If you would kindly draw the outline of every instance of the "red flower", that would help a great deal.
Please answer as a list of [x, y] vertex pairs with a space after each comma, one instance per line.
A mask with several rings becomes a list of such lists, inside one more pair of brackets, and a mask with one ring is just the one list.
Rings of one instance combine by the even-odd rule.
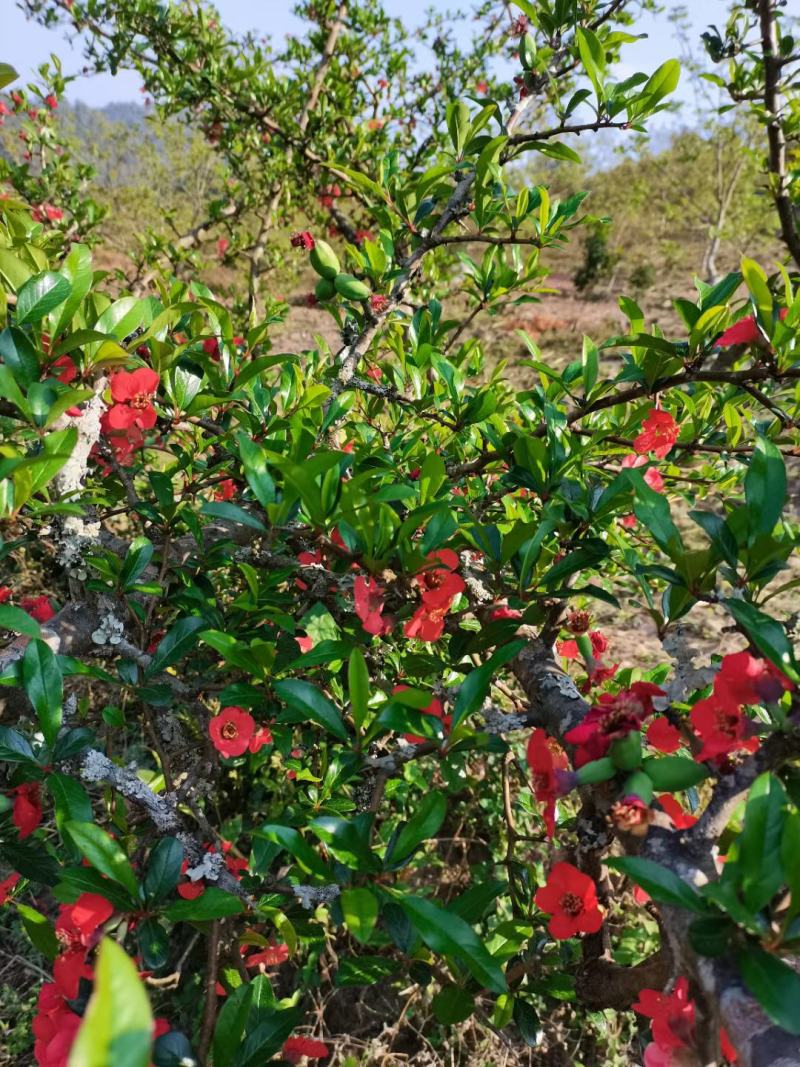
[[675, 829], [681, 830], [690, 828], [698, 821], [698, 817], [684, 811], [678, 801], [670, 794], [660, 794], [656, 798], [663, 810], [670, 819]]
[[206, 338], [202, 343], [203, 351], [213, 359], [218, 361], [220, 358], [220, 352], [219, 343], [216, 338]]
[[555, 739], [548, 737], [545, 731], [540, 728], [533, 731], [527, 746], [527, 760], [532, 776], [534, 794], [538, 802], [544, 804], [543, 818], [548, 837], [553, 837], [555, 828], [555, 801], [561, 794], [559, 772], [567, 771], [569, 766], [567, 755]]
[[719, 1035], [720, 1043], [720, 1049], [723, 1057], [730, 1063], [735, 1063], [738, 1059], [738, 1055], [736, 1050], [732, 1044], [725, 1028], [721, 1026]]
[[499, 604], [490, 609], [489, 616], [489, 621], [512, 620], [517, 620], [522, 618], [522, 611], [510, 607], [506, 604]]
[[679, 730], [664, 717], [660, 717], [652, 721], [646, 731], [647, 742], [654, 748], [663, 753], [674, 753], [679, 749], [681, 742], [681, 735]]
[[477, 93], [482, 94], [487, 93], [488, 89], [488, 83], [483, 80], [479, 80], [476, 84], [475, 88]]
[[229, 239], [222, 237], [217, 240], [217, 254], [220, 259], [224, 257], [227, 250], [230, 244]]
[[42, 807], [39, 782], [30, 782], [21, 784], [13, 789], [14, 798], [12, 814], [12, 820], [18, 831], [20, 839], [26, 838], [40, 825], [42, 818]]
[[104, 432], [127, 430], [135, 426], [142, 430], [149, 429], [155, 426], [157, 416], [151, 400], [158, 389], [159, 377], [156, 372], [148, 368], [140, 368], [133, 372], [118, 371], [111, 379], [111, 395], [115, 403], [103, 416]]
[[290, 241], [291, 247], [301, 248], [308, 250], [312, 250], [315, 246], [315, 241], [311, 233], [307, 231], [302, 231], [291, 234]]
[[55, 616], [55, 612], [48, 597], [43, 595], [38, 597], [26, 597], [21, 599], [20, 604], [21, 608], [27, 612], [33, 619], [40, 623], [45, 623]]
[[375, 294], [370, 297], [370, 305], [373, 312], [377, 314], [383, 313], [389, 307], [389, 299], [385, 295], [379, 294]]
[[305, 298], [305, 303], [307, 307], [312, 308], [318, 306], [319, 302], [315, 294], [313, 293], [308, 293]]
[[39, 1067], [66, 1067], [70, 1051], [82, 1021], [81, 1017], [71, 1010], [55, 982], [44, 984], [41, 988], [38, 1001], [37, 1014], [33, 1021], [32, 1028], [35, 1040], [34, 1056]]
[[282, 1058], [292, 1063], [297, 1063], [304, 1057], [308, 1059], [325, 1059], [329, 1054], [329, 1050], [323, 1042], [305, 1037], [291, 1037], [284, 1043], [281, 1054]]
[[223, 479], [217, 486], [214, 492], [214, 500], [219, 501], [229, 501], [235, 497], [237, 489], [235, 482], [231, 479]]
[[[591, 631], [588, 635], [590, 639], [593, 657], [597, 658], [607, 650], [608, 646], [608, 642], [605, 636], [599, 631]], [[568, 659], [577, 659], [579, 655], [578, 643], [574, 640], [565, 640], [557, 643], [557, 650], [560, 655]]]
[[311, 650], [314, 646], [314, 642], [312, 638], [308, 636], [296, 636], [295, 640], [303, 654]]
[[3, 906], [10, 898], [17, 883], [19, 882], [21, 875], [16, 872], [11, 872], [13, 873], [0, 883], [0, 906]]
[[792, 689], [792, 684], [779, 669], [766, 660], [755, 658], [745, 651], [724, 656], [714, 683], [714, 694], [724, 704], [757, 706], [777, 702], [784, 691]]
[[[446, 736], [452, 724], [452, 716], [444, 714], [443, 706], [438, 698], [433, 698], [430, 704], [423, 710], [423, 714], [432, 716], [442, 721], [444, 730]], [[427, 742], [430, 738], [409, 734], [402, 735], [406, 741], [411, 744], [418, 744]], [[401, 692], [410, 688], [402, 683], [393, 687], [393, 693]]]
[[8, 602], [12, 598], [13, 594], [11, 587], [5, 586], [0, 586], [0, 604]]
[[255, 723], [251, 715], [240, 707], [232, 706], [221, 709], [221, 713], [213, 717], [209, 724], [209, 734], [215, 747], [224, 757], [228, 758], [243, 755], [248, 749], [251, 740], [255, 732]]
[[569, 612], [566, 621], [566, 629], [576, 635], [580, 635], [589, 632], [592, 619], [591, 613], [584, 609], [576, 609]]
[[637, 527], [637, 520], [634, 514], [630, 514], [625, 516], [624, 516], [619, 520], [621, 525], [625, 528], [629, 529]]
[[[188, 880], [181, 883], [175, 888], [177, 892], [183, 899], [192, 900], [200, 896], [205, 892], [205, 884], [202, 879], [192, 880]], [[183, 860], [181, 867], [181, 872], [184, 876], [187, 873], [189, 866], [188, 860]]]
[[52, 222], [57, 222], [63, 220], [63, 211], [50, 204], [43, 205], [45, 214], [48, 220]]
[[62, 942], [73, 948], [80, 946], [86, 948], [91, 947], [98, 928], [108, 921], [113, 913], [113, 904], [98, 894], [86, 892], [81, 894], [75, 903], [62, 906], [55, 927], [56, 934]]
[[515, 17], [512, 21], [509, 33], [512, 36], [523, 36], [527, 31], [529, 27], [529, 19], [524, 15], [520, 15]]
[[51, 110], [55, 110], [58, 106], [58, 102], [57, 98], [54, 94], [50, 94], [45, 97], [44, 102]]
[[559, 861], [551, 870], [545, 886], [538, 889], [535, 895], [535, 902], [541, 910], [552, 915], [547, 927], [552, 937], [560, 940], [569, 938], [581, 932], [592, 933], [599, 931], [603, 921], [603, 916], [598, 904], [594, 881], [571, 864]]
[[645, 836], [653, 817], [653, 813], [640, 797], [633, 794], [624, 797], [612, 805], [610, 812], [610, 819], [618, 830], [637, 836]]
[[273, 743], [273, 737], [270, 730], [266, 727], [261, 727], [255, 731], [248, 744], [248, 751], [252, 753], [257, 753], [263, 746]]
[[374, 635], [385, 635], [391, 632], [394, 622], [393, 618], [382, 616], [385, 607], [384, 598], [384, 590], [374, 577], [366, 578], [360, 576], [355, 579], [354, 587], [355, 611], [362, 623], [364, 630], [368, 633]]
[[652, 989], [644, 989], [640, 991], [639, 1000], [632, 1005], [633, 1010], [651, 1019], [651, 1030], [654, 1042], [663, 1050], [675, 1049], [688, 1046], [695, 1021], [695, 1007], [688, 994], [689, 989], [688, 980], [684, 977], [679, 977], [671, 994], [664, 994]]
[[699, 761], [711, 760], [737, 752], [754, 753], [759, 747], [760, 741], [752, 734], [756, 728], [754, 723], [744, 714], [741, 708], [728, 704], [723, 704], [715, 694], [696, 703], [690, 713], [691, 726], [704, 745], [695, 758]]
[[565, 734], [565, 740], [578, 746], [574, 762], [576, 767], [605, 756], [613, 741], [639, 729], [644, 719], [653, 713], [652, 697], [665, 694], [658, 686], [647, 682], [634, 682], [629, 689], [613, 694], [602, 694], [597, 704], [592, 707], [580, 724]]
[[288, 945], [283, 944], [266, 947], [263, 951], [255, 953], [247, 957], [245, 962], [248, 969], [263, 965], [267, 967], [280, 965], [288, 959], [289, 955]]
[[[717, 347], [728, 347], [739, 344], [765, 343], [765, 338], [758, 326], [755, 316], [746, 316], [730, 327], [716, 340]], [[788, 308], [781, 308], [778, 313], [779, 320], [784, 320], [788, 312]]]
[[65, 383], [71, 383], [78, 375], [78, 369], [72, 357], [68, 355], [63, 355], [57, 359], [50, 365], [49, 372], [52, 373], [56, 371], [61, 372], [56, 375], [58, 381]]
[[368, 369], [366, 373], [368, 377], [377, 382], [381, 380], [383, 376], [381, 368], [377, 366], [373, 366]]
[[[440, 638], [444, 629], [444, 620], [454, 600], [465, 588], [465, 583], [461, 577], [453, 572], [459, 564], [458, 555], [451, 549], [443, 549], [428, 554], [427, 561], [430, 566], [422, 571], [414, 577], [414, 582], [422, 591], [421, 604], [412, 617], [405, 625], [404, 632], [407, 637], [417, 637], [423, 641], [432, 642]], [[432, 565], [437, 561], [445, 566], [438, 567]]]
[[634, 439], [634, 450], [640, 454], [652, 452], [659, 458], [664, 458], [676, 442], [679, 434], [679, 427], [672, 415], [668, 412], [658, 409], [652, 409], [642, 424], [642, 429], [639, 435]]

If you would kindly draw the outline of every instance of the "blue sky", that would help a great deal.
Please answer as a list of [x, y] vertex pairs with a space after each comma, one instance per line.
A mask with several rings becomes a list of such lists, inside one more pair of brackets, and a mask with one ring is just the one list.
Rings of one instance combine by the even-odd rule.
[[[82, 61], [79, 46], [66, 40], [59, 30], [47, 30], [27, 20], [16, 4], [9, 8], [9, 0], [4, 0], [3, 24], [5, 44], [1, 58], [13, 63], [25, 82], [33, 76], [36, 68], [55, 51], [60, 57], [67, 73], [80, 71]], [[253, 29], [276, 38], [298, 30], [302, 25], [291, 13], [291, 3], [281, 0], [216, 0], [225, 24], [238, 33]], [[628, 46], [624, 52], [624, 68], [620, 73], [627, 75], [635, 70], [650, 71], [666, 59], [678, 55], [678, 47], [672, 35], [672, 28], [665, 14], [643, 17], [638, 31], [648, 33], [647, 39]], [[140, 84], [136, 74], [125, 71], [114, 77], [106, 75], [80, 79], [72, 84], [66, 95], [73, 102], [79, 100], [94, 106], [120, 101], [141, 101]], [[457, 5], [450, 0], [383, 0], [389, 13], [403, 18], [412, 27], [419, 23], [428, 7], [452, 9]], [[687, 0], [697, 34], [709, 23], [724, 21], [726, 0]], [[463, 18], [466, 33], [470, 30], [471, 20], [466, 13]], [[666, 0], [667, 9], [677, 6], [673, 0]]]

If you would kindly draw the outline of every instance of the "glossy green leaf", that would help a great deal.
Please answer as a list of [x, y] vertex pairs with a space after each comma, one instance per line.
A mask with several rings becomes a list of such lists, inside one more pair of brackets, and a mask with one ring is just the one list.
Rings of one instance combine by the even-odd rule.
[[244, 909], [244, 904], [239, 898], [213, 885], [207, 887], [201, 895], [194, 899], [177, 901], [169, 906], [164, 913], [166, 918], [173, 922], [199, 921], [223, 918], [242, 913]]
[[65, 823], [65, 827], [76, 846], [81, 853], [97, 871], [123, 886], [135, 900], [138, 896], [138, 883], [130, 862], [118, 843], [100, 827], [92, 823], [72, 821]]
[[776, 956], [753, 944], [737, 951], [736, 957], [744, 984], [757, 1000], [772, 1021], [791, 1034], [800, 1036], [800, 1013], [796, 1010], [800, 999], [800, 975]]
[[704, 914], [707, 910], [705, 903], [690, 884], [686, 882], [668, 868], [648, 859], [640, 857], [627, 856], [610, 858], [606, 861], [608, 866], [621, 871], [659, 902], [684, 908], [698, 914]]
[[784, 877], [781, 856], [781, 844], [787, 799], [785, 791], [778, 778], [774, 774], [766, 773], [757, 777], [750, 790], [745, 809], [744, 825], [739, 841], [739, 861], [745, 905], [753, 912], [758, 912], [766, 905], [783, 885]]
[[69, 1067], [109, 1067], [113, 1064], [122, 1067], [148, 1067], [152, 1043], [153, 1018], [146, 992], [134, 964], [121, 947], [110, 938], [104, 938], [98, 952], [95, 973], [94, 990], [76, 1038], [69, 1055]]
[[[349, 736], [339, 711], [331, 701], [314, 686], [307, 682], [297, 679], [288, 679], [274, 683], [273, 689], [276, 696], [287, 704], [293, 711], [301, 713], [307, 719], [321, 726], [340, 741], [347, 741]], [[291, 716], [281, 715], [278, 721], [299, 721]]]
[[61, 725], [63, 696], [63, 678], [55, 653], [43, 640], [33, 639], [26, 647], [22, 660], [22, 681], [27, 695], [36, 712], [41, 729], [47, 744], [52, 747]]
[[56, 307], [64, 302], [69, 296], [72, 290], [71, 282], [62, 274], [52, 271], [46, 271], [29, 278], [17, 293], [17, 311], [16, 320], [19, 325], [38, 322]]
[[424, 898], [412, 896], [398, 896], [397, 901], [404, 910], [422, 939], [432, 951], [447, 956], [453, 956], [462, 961], [474, 978], [484, 987], [496, 993], [503, 993], [507, 989], [505, 977], [498, 963], [488, 951], [473, 929], [460, 917], [442, 909]]

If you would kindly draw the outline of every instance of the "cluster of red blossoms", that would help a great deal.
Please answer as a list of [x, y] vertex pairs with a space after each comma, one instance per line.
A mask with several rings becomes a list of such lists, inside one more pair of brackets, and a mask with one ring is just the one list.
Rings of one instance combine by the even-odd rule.
[[[437, 641], [443, 635], [445, 618], [457, 596], [465, 590], [464, 580], [455, 572], [459, 565], [458, 555], [452, 549], [443, 549], [430, 553], [427, 558], [428, 567], [417, 574], [413, 580], [421, 592], [421, 602], [411, 619], [407, 621], [404, 627], [405, 636], [429, 642]], [[434, 565], [438, 562], [441, 566]]]
[[633, 731], [639, 730], [645, 719], [654, 714], [653, 697], [666, 695], [661, 688], [650, 682], [636, 681], [630, 687], [615, 694], [603, 693], [585, 716], [582, 722], [564, 735], [566, 741], [576, 746], [574, 761], [576, 768], [604, 757], [614, 741], [625, 737]]
[[291, 247], [300, 248], [310, 251], [315, 248], [315, 240], [311, 233], [307, 231], [300, 231], [291, 235], [290, 240]]
[[124, 466], [131, 464], [133, 452], [145, 442], [143, 432], [156, 426], [157, 415], [153, 402], [159, 383], [159, 374], [148, 368], [140, 368], [132, 372], [120, 371], [112, 376], [110, 385], [113, 404], [105, 411], [101, 419], [101, 430], [113, 451], [118, 462]]
[[543, 818], [548, 837], [552, 838], [555, 830], [555, 804], [558, 797], [569, 791], [565, 778], [569, 768], [569, 762], [566, 753], [555, 739], [548, 736], [542, 728], [536, 728], [529, 739], [527, 749], [527, 761], [531, 772], [534, 795], [538, 802], [544, 804]]
[[[641, 430], [634, 440], [634, 452], [624, 457], [621, 463], [623, 469], [642, 467], [649, 462], [649, 453], [659, 459], [664, 459], [676, 442], [681, 428], [670, 413], [658, 408], [652, 408], [643, 422]], [[649, 466], [643, 476], [646, 484], [656, 492], [662, 492], [664, 487], [663, 477], [656, 467]], [[631, 514], [622, 518], [621, 523], [626, 528], [636, 527], [636, 517]]]
[[[681, 1050], [690, 1050], [694, 1039], [695, 1015], [695, 1005], [689, 996], [689, 983], [685, 977], [678, 977], [670, 993], [663, 993], [650, 989], [641, 990], [639, 998], [632, 1006], [633, 1010], [650, 1019], [652, 1040], [645, 1050], [644, 1067], [679, 1067], [687, 1061]], [[722, 1054], [727, 1063], [735, 1063], [738, 1055], [723, 1027], [719, 1034]], [[693, 1056], [690, 1062], [696, 1062]]]
[[691, 725], [703, 745], [697, 757], [699, 761], [724, 759], [733, 753], [753, 753], [759, 748], [759, 741], [755, 734], [755, 723], [744, 714], [743, 706], [760, 706], [777, 702], [784, 691], [791, 689], [793, 685], [780, 670], [767, 661], [755, 658], [745, 650], [724, 657], [714, 681], [712, 695], [696, 703], [690, 714]]

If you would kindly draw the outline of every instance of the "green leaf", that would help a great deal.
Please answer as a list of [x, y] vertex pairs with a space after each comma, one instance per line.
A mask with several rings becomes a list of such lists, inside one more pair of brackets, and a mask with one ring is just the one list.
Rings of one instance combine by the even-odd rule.
[[17, 903], [16, 907], [24, 928], [31, 942], [38, 951], [50, 961], [54, 960], [59, 953], [60, 945], [52, 923], [45, 916], [35, 909], [22, 903]]
[[0, 359], [11, 371], [17, 384], [25, 390], [34, 382], [38, 381], [41, 375], [41, 370], [36, 351], [27, 335], [22, 330], [12, 327], [0, 331]]
[[202, 514], [255, 529], [264, 533], [268, 532], [267, 527], [253, 514], [240, 506], [224, 501], [211, 501], [203, 504], [200, 510]]
[[605, 97], [602, 78], [606, 66], [605, 51], [597, 36], [592, 30], [578, 26], [575, 31], [579, 54], [586, 73], [594, 88], [599, 101], [603, 101]]
[[[325, 729], [342, 742], [347, 741], [349, 736], [340, 714], [336, 706], [314, 686], [307, 682], [296, 679], [288, 679], [276, 683], [272, 686], [276, 696], [294, 710], [301, 713]], [[278, 721], [298, 721], [284, 715], [280, 716]]]
[[165, 966], [169, 959], [169, 938], [165, 929], [155, 918], [149, 917], [140, 922], [136, 930], [137, 942], [144, 967], [149, 970], [159, 970]]
[[497, 649], [486, 662], [469, 673], [460, 686], [453, 709], [452, 730], [465, 718], [481, 708], [485, 700], [494, 675], [499, 669], [516, 657], [525, 646], [525, 641], [520, 640]]
[[19, 76], [17, 72], [10, 64], [4, 63], [0, 63], [0, 89], [4, 89], [8, 85], [14, 82]]
[[462, 960], [472, 975], [481, 985], [496, 993], [503, 993], [507, 989], [505, 977], [497, 961], [493, 958], [475, 932], [464, 920], [423, 898], [398, 895], [397, 900], [408, 916], [424, 942], [433, 951], [446, 956], [455, 956]]
[[117, 911], [126, 912], [131, 910], [139, 901], [132, 901], [131, 896], [116, 883], [102, 876], [100, 872], [90, 867], [63, 867], [59, 873], [60, 879], [54, 891], [55, 898], [62, 902], [73, 902], [84, 892], [98, 894], [111, 902]]
[[97, 871], [123, 886], [134, 899], [138, 898], [138, 883], [132, 867], [127, 857], [114, 839], [100, 827], [92, 823], [72, 821], [65, 824], [66, 829], [79, 851]]
[[760, 435], [756, 439], [755, 447], [744, 482], [746, 504], [748, 509], [748, 525], [751, 542], [759, 534], [767, 534], [771, 533], [780, 517], [786, 500], [787, 486], [786, 470], [781, 452], [770, 440]]
[[[91, 288], [93, 277], [92, 259], [90, 249], [85, 245], [75, 243], [61, 266], [61, 273], [71, 282], [71, 293], [59, 312], [56, 323], [51, 323], [51, 336], [55, 338], [60, 336], [68, 326], [84, 298]], [[53, 355], [57, 356], [63, 353], [54, 349]]]
[[786, 814], [783, 829], [781, 844], [781, 857], [784, 870], [786, 883], [790, 891], [791, 902], [789, 909], [791, 917], [800, 911], [800, 814], [793, 811]]
[[253, 982], [238, 986], [226, 999], [219, 1013], [214, 1030], [213, 1043], [213, 1062], [216, 1067], [231, 1067], [236, 1050], [240, 1047], [253, 996], [254, 989]]
[[397, 965], [391, 960], [380, 956], [368, 956], [361, 955], [357, 956], [340, 958], [334, 984], [338, 987], [359, 986], [368, 986], [373, 985], [390, 975], [397, 969]]
[[41, 634], [41, 627], [24, 609], [3, 603], [0, 607], [0, 629], [7, 629], [22, 635], [34, 638], [39, 638]]
[[76, 778], [62, 773], [51, 773], [45, 778], [45, 782], [54, 802], [57, 828], [68, 844], [72, 843], [65, 825], [70, 822], [90, 823], [92, 819], [92, 807], [88, 793]]
[[414, 815], [402, 829], [395, 840], [394, 845], [387, 857], [393, 863], [409, 856], [420, 843], [436, 835], [446, 817], [447, 803], [445, 795], [435, 790], [422, 797]]
[[351, 713], [357, 732], [360, 732], [368, 714], [368, 705], [370, 690], [370, 680], [365, 657], [359, 648], [354, 648], [350, 656], [348, 666], [348, 689], [350, 700]]
[[678, 85], [680, 78], [680, 63], [673, 58], [664, 62], [650, 77], [641, 92], [641, 96], [647, 100], [648, 108], [653, 108], [664, 98], [674, 92]]
[[276, 488], [273, 479], [268, 470], [268, 460], [266, 451], [258, 444], [244, 434], [238, 434], [237, 442], [247, 481], [260, 504], [265, 508], [276, 502]]
[[190, 921], [201, 921], [222, 918], [242, 913], [245, 909], [242, 901], [237, 897], [224, 891], [216, 886], [208, 886], [200, 896], [192, 900], [180, 900], [169, 906], [164, 913], [166, 918], [173, 922]]
[[795, 683], [800, 682], [800, 675], [794, 657], [794, 652], [784, 628], [781, 624], [746, 601], [736, 598], [730, 598], [720, 601], [732, 616], [758, 651], [778, 667]]
[[737, 951], [737, 960], [744, 983], [773, 1022], [793, 1035], [800, 1035], [800, 1014], [797, 1009], [800, 999], [800, 975], [774, 955], [753, 944]]
[[449, 985], [442, 988], [434, 997], [431, 1005], [437, 1021], [447, 1026], [454, 1025], [470, 1017], [475, 1008], [474, 997], [467, 990], [455, 985]]
[[669, 502], [665, 496], [654, 491], [645, 483], [641, 474], [634, 470], [629, 470], [628, 475], [635, 488], [634, 512], [637, 518], [649, 532], [662, 550], [676, 563], [684, 559], [685, 551], [680, 534], [671, 517]]
[[371, 871], [377, 870], [381, 867], [377, 857], [370, 847], [369, 837], [373, 816], [369, 813], [363, 813], [349, 819], [327, 816], [316, 818], [309, 823], [309, 829], [325, 843], [329, 851], [341, 862], [356, 869]]
[[62, 718], [63, 682], [61, 671], [55, 654], [45, 642], [35, 638], [27, 645], [22, 660], [22, 680], [25, 691], [35, 710], [46, 742], [49, 747], [53, 745], [61, 725]]
[[123, 590], [129, 589], [141, 576], [148, 566], [152, 558], [154, 551], [153, 545], [148, 538], [142, 536], [134, 539], [131, 543], [122, 564], [119, 576], [119, 587]]
[[249, 1019], [248, 1032], [245, 1042], [237, 1052], [234, 1061], [233, 1067], [261, 1067], [271, 1059], [281, 1048], [303, 1017], [302, 1009], [297, 1006], [283, 1009], [273, 1009], [266, 1013], [260, 1012], [261, 1021], [251, 1032]]
[[705, 914], [707, 909], [702, 899], [690, 885], [669, 869], [656, 862], [640, 857], [614, 857], [607, 860], [607, 865], [622, 872], [659, 902], [684, 908], [698, 914]]
[[345, 922], [350, 933], [360, 942], [365, 944], [369, 942], [371, 935], [377, 921], [379, 910], [377, 901], [373, 893], [367, 888], [353, 888], [343, 890], [340, 896], [340, 902]]
[[156, 903], [168, 896], [176, 887], [180, 878], [184, 852], [183, 846], [179, 840], [173, 837], [166, 837], [161, 839], [151, 851], [143, 883], [145, 898], [148, 902]]
[[153, 1018], [146, 992], [133, 963], [120, 946], [109, 938], [104, 938], [98, 952], [93, 993], [69, 1056], [69, 1067], [109, 1067], [113, 1064], [123, 1067], [148, 1067], [152, 1041]]
[[689, 942], [696, 953], [703, 956], [716, 957], [724, 955], [729, 949], [736, 930], [735, 925], [728, 916], [718, 915], [709, 915], [692, 921], [689, 927]]
[[39, 322], [46, 315], [70, 296], [72, 286], [69, 280], [61, 274], [53, 271], [46, 271], [29, 278], [17, 293], [17, 309], [16, 320], [19, 325]]
[[770, 773], [764, 773], [757, 778], [750, 789], [745, 809], [744, 827], [739, 839], [739, 862], [742, 878], [742, 886], [745, 905], [754, 913], [765, 907], [783, 884], [784, 879], [781, 858], [781, 843], [787, 798], [785, 791], [778, 778]]
[[296, 829], [278, 824], [264, 824], [260, 829], [253, 831], [253, 835], [277, 843], [295, 859], [305, 871], [325, 879], [330, 877], [330, 872], [327, 866], [300, 834]]
[[31, 743], [19, 732], [9, 727], [0, 726], [0, 761], [15, 763], [37, 763]]
[[152, 676], [177, 662], [185, 656], [189, 650], [195, 646], [198, 640], [198, 632], [207, 627], [207, 621], [197, 616], [187, 616], [178, 620], [169, 630], [157, 647], [147, 671], [148, 675]]

